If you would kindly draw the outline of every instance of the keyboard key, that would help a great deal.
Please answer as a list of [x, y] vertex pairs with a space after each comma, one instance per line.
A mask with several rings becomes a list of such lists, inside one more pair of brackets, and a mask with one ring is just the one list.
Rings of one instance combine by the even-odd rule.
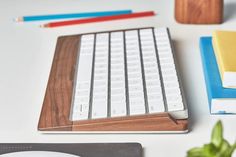
[[[102, 69], [97, 66], [94, 67], [94, 81], [93, 88], [96, 89], [100, 87], [102, 83], [103, 85], [109, 84], [108, 83], [108, 63], [109, 43], [109, 34], [107, 33], [100, 33], [96, 35], [95, 55], [95, 65], [99, 62], [103, 62], [104, 63], [104, 67]], [[105, 89], [101, 92], [99, 92], [93, 93], [92, 110], [91, 118], [106, 118], [107, 116], [107, 109], [108, 101], [107, 103], [108, 97], [108, 88], [103, 88]], [[99, 57], [97, 59], [97, 56], [100, 56], [100, 54], [103, 54], [104, 56], [102, 61], [101, 61]], [[102, 46], [102, 51], [97, 51], [101, 49]], [[100, 81], [104, 82], [103, 83], [99, 82]]]
[[88, 112], [90, 93], [90, 89], [91, 81], [90, 83], [92, 72], [92, 65], [93, 55], [94, 35], [85, 35], [81, 37], [81, 43], [87, 43], [85, 44], [81, 44], [79, 61], [78, 62], [77, 82], [76, 84], [73, 105], [72, 103], [74, 113], [72, 115], [72, 120], [81, 120], [88, 119]]
[[[163, 59], [163, 55], [159, 55], [160, 59], [161, 70], [162, 72], [164, 86], [166, 97], [168, 111], [176, 111], [183, 110], [184, 108], [183, 102], [182, 100], [181, 91], [180, 91], [178, 79], [176, 73], [172, 73], [171, 76], [168, 71], [176, 71], [175, 64], [174, 65], [173, 55], [171, 49], [171, 45], [168, 37], [168, 33], [166, 29], [155, 29], [155, 36], [157, 40], [156, 41], [157, 46], [159, 54], [165, 54]], [[173, 102], [172, 103], [172, 98], [170, 101], [170, 95], [174, 94], [175, 93], [176, 93], [175, 96], [176, 99], [181, 101]], [[167, 46], [165, 49], [159, 48], [164, 42], [166, 47]], [[173, 88], [169, 87], [174, 84], [176, 86]], [[168, 58], [168, 60], [165, 59]]]
[[[125, 65], [124, 54], [124, 33], [122, 32], [115, 32], [111, 33], [111, 41], [115, 41], [114, 40], [117, 42], [111, 42], [111, 46], [110, 44], [111, 50], [111, 70], [110, 68], [111, 76], [111, 81], [110, 79], [111, 85], [111, 94], [110, 92], [111, 98], [111, 117], [124, 116], [128, 115], [127, 114], [126, 107], [127, 109], [126, 98], [126, 94], [125, 75], [125, 68], [124, 63]], [[120, 49], [114, 53], [114, 51], [115, 49]]]
[[[144, 114], [145, 112], [144, 93], [142, 77], [142, 72], [140, 60], [141, 60], [140, 54], [139, 43], [138, 31], [136, 30], [134, 31], [127, 31], [125, 32], [126, 46], [127, 59], [128, 81], [128, 88], [135, 88], [136, 86], [137, 90], [136, 89], [135, 93], [131, 92], [129, 92], [129, 96], [130, 100], [129, 104], [130, 110], [130, 115], [134, 115], [143, 113]], [[141, 100], [137, 102], [132, 100], [137, 98], [142, 98], [142, 102]], [[132, 56], [129, 56], [129, 53], [132, 53]], [[137, 103], [139, 104], [138, 110], [137, 108]], [[132, 67], [135, 65], [135, 68]], [[131, 45], [128, 44], [132, 43], [131, 44]], [[135, 81], [132, 80], [136, 79], [135, 80]]]
[[[158, 112], [164, 112], [165, 110], [163, 98], [162, 94], [162, 90], [159, 73], [158, 61], [156, 55], [155, 45], [153, 36], [153, 32], [152, 29], [141, 29], [140, 32], [141, 43], [144, 67], [144, 72], [145, 76], [154, 75], [155, 77], [156, 78], [149, 77], [145, 77], [147, 94], [147, 98], [149, 110], [149, 112], [153, 113]], [[157, 97], [159, 97], [159, 99], [154, 99]], [[153, 66], [148, 66], [148, 65], [152, 65]], [[147, 46], [148, 44], [148, 48]]]

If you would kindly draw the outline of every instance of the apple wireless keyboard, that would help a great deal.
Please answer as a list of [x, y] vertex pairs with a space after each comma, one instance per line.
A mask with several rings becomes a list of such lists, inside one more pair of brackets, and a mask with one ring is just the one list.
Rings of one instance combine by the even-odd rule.
[[[70, 95], [67, 111], [68, 121], [72, 122], [70, 125], [72, 131], [182, 131], [187, 130], [187, 121], [188, 117], [187, 108], [181, 83], [178, 77], [178, 73], [172, 48], [170, 35], [168, 28], [139, 28], [141, 29], [124, 30], [118, 31], [102, 32], [85, 34], [73, 37], [78, 39], [77, 43], [79, 43], [73, 63], [73, 68], [72, 87], [70, 87]], [[52, 126], [45, 130], [53, 129], [59, 131], [60, 127]], [[132, 127], [132, 125], [128, 127], [128, 122], [137, 126]], [[60, 128], [66, 128], [66, 124]], [[175, 125], [173, 128], [167, 125]], [[162, 128], [161, 123], [165, 123]], [[66, 83], [62, 80], [60, 83]], [[60, 44], [64, 44], [61, 40]], [[41, 113], [41, 121], [42, 117], [43, 113]], [[63, 51], [57, 49], [56, 51]]]

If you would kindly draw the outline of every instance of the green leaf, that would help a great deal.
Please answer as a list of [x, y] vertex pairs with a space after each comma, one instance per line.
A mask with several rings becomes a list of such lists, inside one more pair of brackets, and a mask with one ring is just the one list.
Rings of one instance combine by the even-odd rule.
[[217, 151], [217, 149], [214, 144], [210, 143], [211, 144], [205, 144], [203, 147], [204, 155], [207, 157], [216, 157]]
[[187, 157], [205, 157], [204, 154], [203, 148], [197, 147], [195, 148], [190, 149], [187, 153]]
[[230, 151], [231, 147], [229, 143], [227, 143], [229, 142], [224, 139], [222, 142], [217, 154], [217, 157], [231, 157], [231, 155]]
[[223, 140], [223, 129], [222, 122], [220, 121], [218, 121], [214, 127], [212, 132], [211, 139], [211, 144], [212, 142], [215, 146], [219, 148], [220, 147]]
[[191, 149], [187, 152], [187, 157], [231, 157], [233, 153], [236, 149], [236, 142], [231, 146], [228, 141], [223, 138], [223, 127], [221, 121], [218, 121], [214, 127], [212, 131], [211, 139], [211, 143], [210, 144], [206, 144], [202, 147], [198, 147]]
[[227, 152], [227, 154], [228, 156], [226, 157], [231, 157], [234, 152], [236, 149], [236, 141], [229, 149]]

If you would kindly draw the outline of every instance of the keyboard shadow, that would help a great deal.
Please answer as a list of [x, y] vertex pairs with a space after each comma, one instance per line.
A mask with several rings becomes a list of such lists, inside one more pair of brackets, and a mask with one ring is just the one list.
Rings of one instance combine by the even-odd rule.
[[193, 104], [191, 104], [190, 98], [189, 91], [187, 91], [187, 86], [185, 82], [187, 82], [187, 80], [183, 79], [187, 77], [184, 77], [184, 74], [182, 69], [181, 71], [181, 67], [186, 66], [181, 64], [183, 63], [180, 62], [181, 59], [179, 58], [182, 56], [178, 55], [182, 51], [178, 45], [182, 44], [180, 42], [176, 40], [172, 40], [173, 51], [174, 59], [175, 57], [176, 67], [178, 72], [179, 78], [181, 82], [185, 97], [186, 102], [188, 109], [188, 116], [189, 114], [188, 122], [188, 126], [189, 132], [192, 131], [193, 128], [197, 120], [197, 116], [195, 112], [194, 111]]

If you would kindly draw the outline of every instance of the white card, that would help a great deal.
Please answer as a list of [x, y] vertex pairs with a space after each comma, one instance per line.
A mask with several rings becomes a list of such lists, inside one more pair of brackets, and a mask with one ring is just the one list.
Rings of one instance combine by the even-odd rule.
[[0, 157], [78, 157], [80, 156], [69, 154], [56, 152], [46, 151], [25, 151], [21, 152], [17, 152], [11, 153], [0, 155]]

